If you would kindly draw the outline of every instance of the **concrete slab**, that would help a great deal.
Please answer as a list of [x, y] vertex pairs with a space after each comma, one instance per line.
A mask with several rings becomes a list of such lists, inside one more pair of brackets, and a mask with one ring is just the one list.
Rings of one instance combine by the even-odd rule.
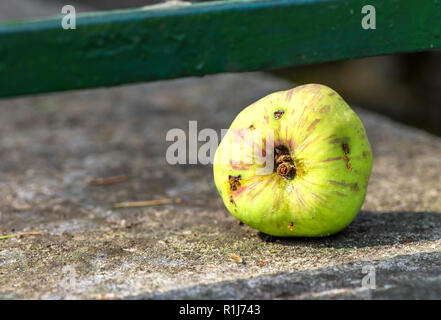
[[[147, 298], [164, 299], [187, 298], [218, 299], [257, 298], [312, 299], [345, 298], [376, 299], [399, 298], [440, 298], [441, 272], [441, 138], [395, 123], [384, 117], [356, 108], [366, 127], [374, 152], [374, 166], [365, 203], [357, 218], [347, 229], [335, 236], [319, 239], [282, 239], [265, 237], [246, 226], [240, 226], [224, 207], [214, 185], [211, 166], [195, 165], [168, 166], [164, 154], [170, 143], [164, 138], [170, 128], [188, 129], [188, 120], [197, 120], [199, 128], [226, 129], [242, 108], [268, 93], [289, 88], [292, 84], [262, 73], [229, 74], [88, 91], [46, 95], [0, 101], [0, 235], [38, 231], [41, 235], [0, 240], [0, 299], [119, 298]], [[120, 201], [163, 199], [181, 198], [183, 202], [144, 208], [113, 209], [113, 204]], [[376, 272], [376, 290], [362, 289], [363, 266], [374, 265]], [[90, 179], [126, 175], [129, 180], [115, 185], [89, 186]], [[238, 264], [231, 259], [232, 252], [243, 258], [247, 264]]]

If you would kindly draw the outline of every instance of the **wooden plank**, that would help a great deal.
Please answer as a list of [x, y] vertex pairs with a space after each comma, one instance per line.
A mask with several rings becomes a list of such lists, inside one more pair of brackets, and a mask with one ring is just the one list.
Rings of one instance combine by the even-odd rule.
[[[77, 15], [76, 30], [64, 30], [61, 26], [61, 16], [35, 20], [0, 23], [0, 97], [74, 89], [96, 87], [218, 73], [257, 70], [384, 54], [441, 48], [441, 1], [435, 0], [416, 1], [412, 0], [287, 0], [283, 1], [239, 1], [202, 3], [184, 7], [148, 10], [137, 9], [101, 12]], [[361, 8], [368, 3], [376, 8], [376, 30], [364, 30], [361, 26], [362, 15]]]

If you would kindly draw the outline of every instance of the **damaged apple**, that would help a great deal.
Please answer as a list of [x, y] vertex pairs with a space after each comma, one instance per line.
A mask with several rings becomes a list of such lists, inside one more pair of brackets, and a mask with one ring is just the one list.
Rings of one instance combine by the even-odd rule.
[[267, 234], [277, 236], [305, 236], [310, 237], [331, 235], [343, 229], [352, 221], [359, 211], [364, 201], [372, 165], [372, 151], [363, 124], [357, 115], [335, 91], [325, 86], [317, 84], [307, 84], [290, 90], [273, 93], [259, 100], [243, 110], [236, 118], [217, 149], [213, 165], [215, 183], [225, 205], [231, 214], [244, 223]]

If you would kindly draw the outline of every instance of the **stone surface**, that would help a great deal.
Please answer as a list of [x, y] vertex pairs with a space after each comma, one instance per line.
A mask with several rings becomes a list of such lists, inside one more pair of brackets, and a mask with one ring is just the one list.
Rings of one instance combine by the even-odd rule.
[[[355, 221], [346, 229], [335, 236], [317, 239], [284, 239], [267, 237], [246, 226], [240, 226], [224, 207], [214, 185], [211, 165], [168, 165], [165, 158], [167, 148], [166, 133], [174, 127], [188, 131], [188, 120], [198, 120], [198, 129], [213, 128], [218, 132], [227, 127], [241, 109], [268, 93], [289, 88], [292, 84], [262, 73], [219, 75], [105, 89], [0, 100], [0, 235], [37, 231], [43, 234], [0, 240], [0, 299], [28, 298], [45, 299], [76, 298], [145, 298], [164, 299], [187, 298], [216, 299], [220, 298], [319, 299], [347, 298], [366, 299], [413, 298], [441, 298], [441, 286], [441, 138], [398, 124], [378, 115], [356, 108], [367, 130], [374, 154], [374, 164], [365, 204]], [[141, 208], [114, 209], [113, 204], [123, 201], [164, 199], [182, 198], [182, 202]], [[362, 288], [363, 269], [372, 265], [376, 271], [376, 290]], [[127, 175], [128, 181], [106, 186], [89, 186], [90, 179]], [[230, 254], [241, 256], [246, 264], [238, 264]]]

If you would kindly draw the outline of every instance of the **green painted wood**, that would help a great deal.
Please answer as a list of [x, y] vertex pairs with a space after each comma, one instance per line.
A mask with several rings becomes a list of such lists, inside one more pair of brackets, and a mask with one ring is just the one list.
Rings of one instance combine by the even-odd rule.
[[[0, 97], [75, 89], [117, 85], [121, 84], [219, 73], [257, 70], [384, 54], [441, 48], [441, 0], [367, 0], [287, 0], [283, 1], [239, 1], [203, 3], [177, 8], [147, 10], [137, 9], [92, 13], [77, 15], [77, 30], [62, 30], [61, 25], [61, 16], [51, 17], [45, 19], [0, 23]], [[376, 30], [364, 30], [361, 26], [361, 7], [367, 3], [376, 7]]]

